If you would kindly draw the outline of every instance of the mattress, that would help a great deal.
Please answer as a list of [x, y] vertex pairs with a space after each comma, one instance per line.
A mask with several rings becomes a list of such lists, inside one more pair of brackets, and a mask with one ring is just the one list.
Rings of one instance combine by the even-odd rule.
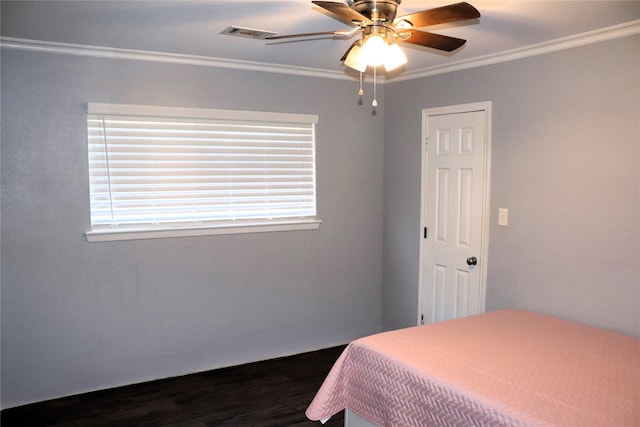
[[506, 426], [529, 425], [580, 426], [640, 426], [640, 339], [556, 318], [519, 310], [502, 310], [464, 318], [377, 334], [351, 342], [336, 362], [305, 414], [312, 420], [323, 420], [347, 408], [378, 426]]

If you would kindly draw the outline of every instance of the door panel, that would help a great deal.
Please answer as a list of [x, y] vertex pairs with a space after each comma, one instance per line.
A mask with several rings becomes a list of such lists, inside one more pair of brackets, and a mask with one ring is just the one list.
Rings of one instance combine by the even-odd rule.
[[[433, 322], [476, 314], [484, 310], [482, 270], [483, 266], [485, 205], [485, 173], [486, 111], [472, 111], [450, 114], [428, 115], [426, 125], [428, 140], [426, 148], [423, 189], [423, 220], [428, 231], [423, 243], [421, 260], [422, 264], [421, 279], [422, 313], [424, 322]], [[467, 260], [473, 257], [477, 260], [475, 265], [468, 265]]]

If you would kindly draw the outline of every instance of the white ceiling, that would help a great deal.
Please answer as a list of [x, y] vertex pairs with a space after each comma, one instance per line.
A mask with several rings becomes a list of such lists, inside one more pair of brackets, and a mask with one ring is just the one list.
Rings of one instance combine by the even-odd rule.
[[[344, 72], [344, 67], [338, 60], [355, 39], [338, 39], [328, 38], [280, 43], [220, 35], [221, 31], [231, 25], [270, 31], [280, 34], [349, 29], [346, 25], [312, 4], [310, 0], [233, 0], [177, 1], [1, 1], [1, 33], [4, 43], [14, 38], [198, 56], [317, 70], [332, 73]], [[631, 25], [637, 33], [640, 26], [640, 1], [583, 1], [467, 0], [480, 11], [482, 17], [477, 21], [428, 27], [431, 31], [466, 39], [468, 43], [452, 55], [406, 44], [401, 45], [409, 60], [403, 73], [413, 73], [512, 51], [634, 21]], [[398, 9], [398, 16], [457, 2], [437, 0], [403, 0]]]

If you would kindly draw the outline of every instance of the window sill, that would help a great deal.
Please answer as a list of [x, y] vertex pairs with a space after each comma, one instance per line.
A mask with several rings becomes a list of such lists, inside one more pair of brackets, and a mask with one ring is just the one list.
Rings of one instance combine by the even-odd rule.
[[210, 226], [183, 228], [145, 229], [124, 229], [94, 230], [86, 232], [86, 237], [88, 242], [99, 242], [133, 240], [162, 238], [191, 237], [225, 234], [255, 233], [285, 231], [307, 230], [318, 229], [321, 223], [321, 220], [308, 220], [306, 221], [296, 221], [251, 225], [246, 224], [215, 226]]

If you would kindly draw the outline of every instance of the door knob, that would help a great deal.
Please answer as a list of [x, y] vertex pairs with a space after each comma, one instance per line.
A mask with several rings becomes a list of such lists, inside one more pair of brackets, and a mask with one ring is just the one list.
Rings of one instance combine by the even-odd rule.
[[474, 265], [473, 266], [477, 265], [477, 258], [475, 256], [471, 256], [473, 257], [467, 258], [466, 263], [470, 266]]

